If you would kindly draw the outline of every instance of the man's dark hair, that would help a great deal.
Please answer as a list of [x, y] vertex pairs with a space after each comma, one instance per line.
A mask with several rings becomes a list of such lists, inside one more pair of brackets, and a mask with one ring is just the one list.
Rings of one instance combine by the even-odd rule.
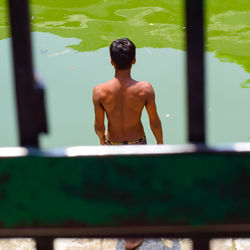
[[112, 42], [110, 46], [110, 54], [111, 58], [115, 64], [116, 68], [116, 69], [121, 70], [129, 69], [135, 57], [135, 51], [136, 47], [135, 47], [134, 43], [127, 38], [122, 38]]

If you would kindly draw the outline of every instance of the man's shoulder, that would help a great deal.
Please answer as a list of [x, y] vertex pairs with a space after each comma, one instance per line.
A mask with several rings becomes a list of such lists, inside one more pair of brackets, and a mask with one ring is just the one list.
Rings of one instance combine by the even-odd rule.
[[150, 82], [146, 81], [136, 81], [136, 84], [141, 87], [147, 88], [148, 86], [152, 86]]
[[108, 95], [110, 88], [110, 87], [112, 84], [112, 82], [110, 81], [106, 81], [108, 82], [98, 84], [94, 87], [93, 91], [93, 95], [94, 99], [98, 99], [99, 100], [104, 98]]
[[107, 84], [108, 82], [104, 83], [100, 83], [96, 85], [95, 84], [94, 91], [102, 91], [106, 89], [107, 88]]
[[104, 90], [109, 88], [112, 83], [112, 80], [109, 80], [109, 81], [102, 83], [97, 84], [94, 88], [94, 90]]
[[103, 83], [99, 83], [101, 84], [98, 84], [94, 87], [93, 92], [93, 99], [97, 101], [98, 101], [104, 97], [105, 95], [105, 91], [106, 93], [105, 88], [105, 84]]
[[152, 92], [153, 90], [153, 88], [150, 82], [146, 81], [138, 81], [137, 83], [138, 87], [145, 91], [146, 92]]

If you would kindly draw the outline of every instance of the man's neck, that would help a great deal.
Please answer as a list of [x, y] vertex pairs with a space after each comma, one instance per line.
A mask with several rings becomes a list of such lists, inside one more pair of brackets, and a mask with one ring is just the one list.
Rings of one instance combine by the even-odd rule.
[[115, 73], [115, 78], [116, 78], [121, 81], [127, 80], [131, 79], [131, 69], [126, 69], [128, 70], [116, 70]]

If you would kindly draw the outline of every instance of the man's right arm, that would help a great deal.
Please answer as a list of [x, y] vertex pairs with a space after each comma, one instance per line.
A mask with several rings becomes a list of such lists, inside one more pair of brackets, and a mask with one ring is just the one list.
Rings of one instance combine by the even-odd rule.
[[155, 94], [151, 84], [147, 83], [148, 85], [146, 88], [146, 102], [145, 106], [149, 117], [150, 122], [150, 126], [153, 133], [156, 139], [158, 145], [159, 144], [163, 144], [163, 138], [162, 127], [160, 119], [158, 115], [156, 106], [155, 101]]
[[104, 116], [104, 110], [100, 102], [102, 92], [99, 86], [96, 86], [93, 91], [93, 101], [95, 113], [95, 126], [94, 124], [95, 131], [99, 138], [101, 146], [105, 144], [105, 135]]

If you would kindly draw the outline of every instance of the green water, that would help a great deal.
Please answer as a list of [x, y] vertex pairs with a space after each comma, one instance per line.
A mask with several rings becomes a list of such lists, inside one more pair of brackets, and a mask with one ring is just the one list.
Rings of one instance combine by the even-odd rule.
[[[137, 62], [133, 70], [133, 75], [136, 79], [150, 81], [154, 87], [156, 94], [159, 115], [163, 124], [165, 144], [186, 143], [186, 133], [185, 54], [185, 32], [183, 2], [178, 0], [146, 1], [120, 1], [116, 0], [90, 1], [42, 1], [34, 0], [31, 4], [31, 16], [33, 49], [36, 72], [41, 75], [47, 87], [47, 104], [50, 134], [41, 136], [41, 143], [44, 148], [61, 147], [73, 145], [97, 145], [98, 141], [93, 129], [92, 89], [97, 84], [105, 81], [113, 77], [113, 69], [109, 62], [108, 46], [115, 38], [128, 37], [134, 41], [137, 47]], [[249, 95], [250, 63], [250, 2], [246, 0], [232, 1], [221, 1], [211, 0], [207, 2], [206, 16], [207, 30], [206, 57], [207, 111], [207, 139], [210, 144], [241, 141], [249, 141], [250, 133], [250, 118], [247, 107], [250, 103]], [[1, 73], [0, 112], [1, 116], [0, 131], [0, 146], [12, 146], [17, 145], [17, 134], [12, 82], [8, 32], [9, 24], [4, 3], [0, 0], [0, 49], [1, 53], [0, 62]], [[147, 116], [144, 112], [143, 121], [149, 143], [153, 144], [155, 141], [149, 128]]]

